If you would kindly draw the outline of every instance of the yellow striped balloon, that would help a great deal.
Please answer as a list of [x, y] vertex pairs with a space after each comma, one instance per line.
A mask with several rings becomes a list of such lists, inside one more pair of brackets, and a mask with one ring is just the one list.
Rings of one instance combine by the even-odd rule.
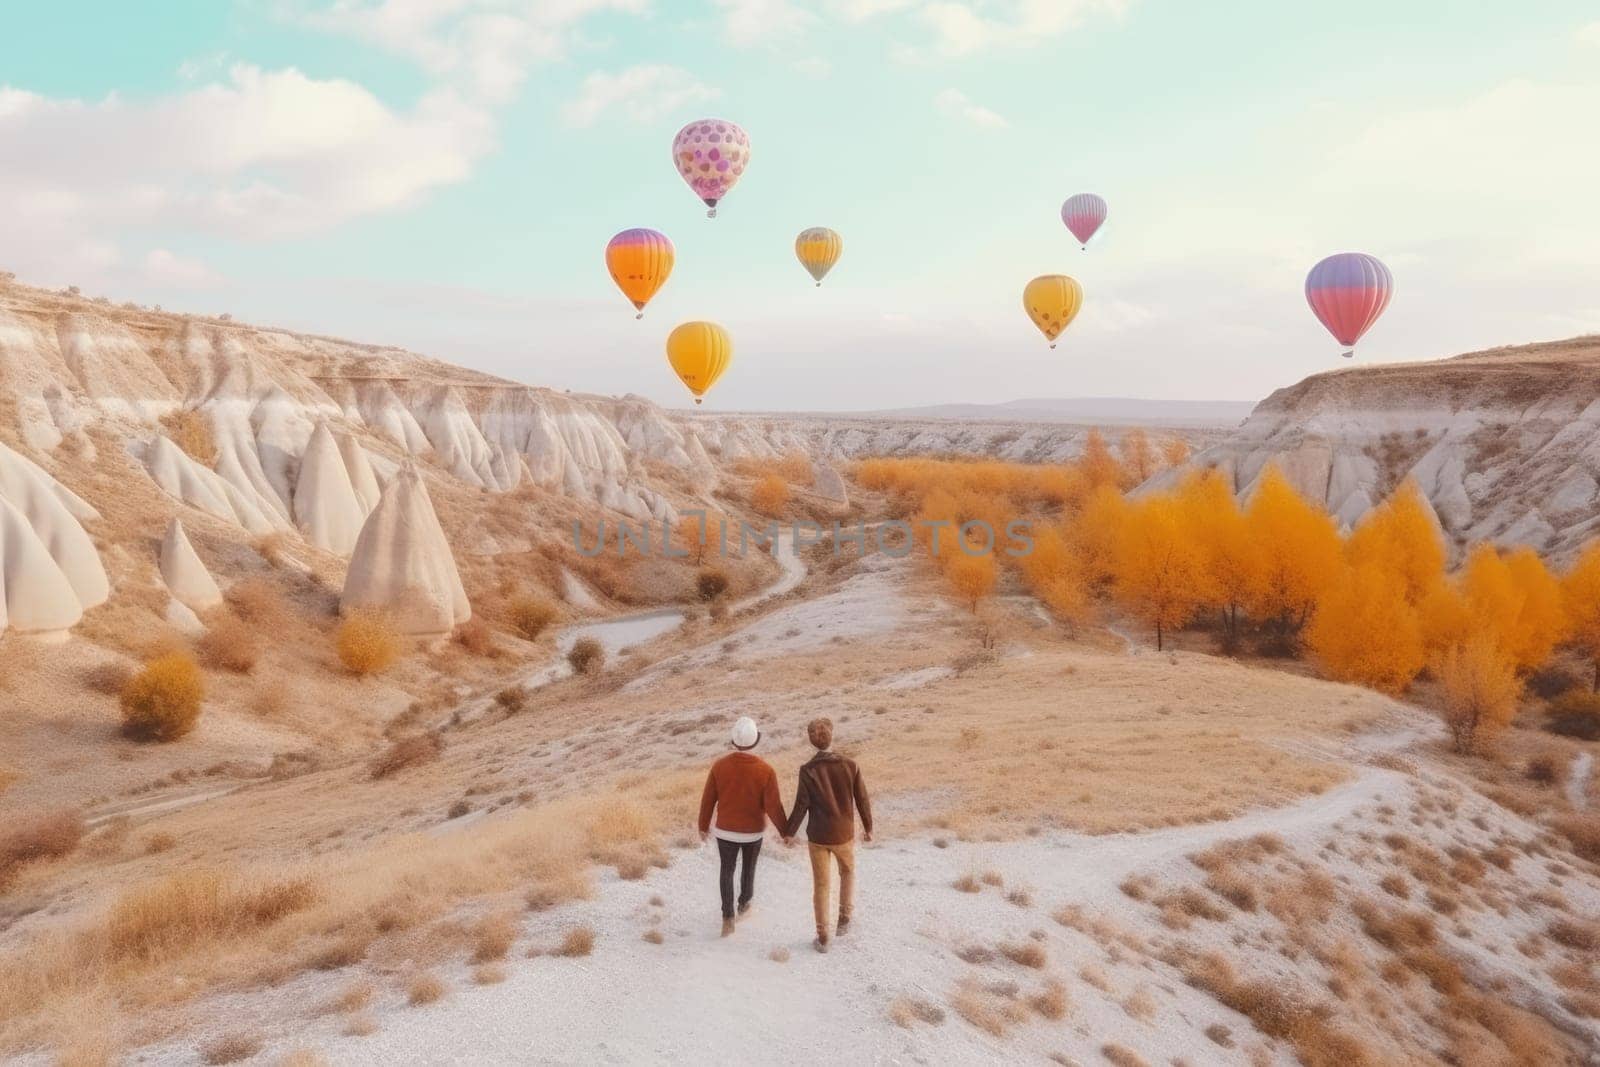
[[1024, 307], [1030, 318], [1050, 342], [1050, 348], [1055, 348], [1057, 339], [1078, 314], [1083, 302], [1083, 290], [1077, 281], [1065, 275], [1047, 275], [1038, 277], [1028, 283], [1023, 294]]
[[839, 234], [829, 228], [817, 227], [803, 230], [798, 236], [795, 243], [796, 254], [802, 264], [820, 286], [823, 279], [837, 262], [842, 254], [843, 242]]
[[704, 395], [717, 381], [731, 362], [732, 354], [731, 338], [721, 326], [711, 322], [695, 321], [682, 324], [673, 330], [667, 339], [666, 346], [668, 361], [675, 373], [694, 396], [696, 405], [701, 403]]

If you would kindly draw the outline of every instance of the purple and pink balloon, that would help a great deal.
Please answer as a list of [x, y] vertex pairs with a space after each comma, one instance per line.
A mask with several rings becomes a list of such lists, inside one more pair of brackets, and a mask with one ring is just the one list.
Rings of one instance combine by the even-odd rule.
[[1103, 198], [1093, 193], [1078, 193], [1065, 200], [1061, 210], [1061, 219], [1085, 249], [1088, 241], [1098, 230], [1107, 217], [1107, 205]]
[[1389, 304], [1393, 291], [1393, 276], [1387, 267], [1375, 257], [1362, 253], [1346, 252], [1328, 256], [1316, 264], [1308, 274], [1305, 285], [1306, 298], [1314, 314], [1344, 348], [1343, 356], [1352, 358], [1355, 344], [1379, 318]]
[[675, 137], [672, 150], [674, 162], [682, 178], [708, 207], [707, 217], [716, 218], [718, 204], [734, 186], [742, 175], [750, 159], [750, 139], [742, 128], [728, 120], [710, 118], [693, 121], [681, 129]]

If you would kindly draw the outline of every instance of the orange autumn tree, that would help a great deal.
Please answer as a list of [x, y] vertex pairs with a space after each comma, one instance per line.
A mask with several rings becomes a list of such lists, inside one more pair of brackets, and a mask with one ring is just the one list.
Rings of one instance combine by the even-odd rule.
[[1201, 559], [1207, 606], [1219, 610], [1228, 645], [1236, 643], [1240, 634], [1239, 612], [1254, 587], [1260, 557], [1250, 535], [1245, 518], [1225, 477], [1213, 468], [1185, 478], [1177, 493], [1185, 525]]
[[1300, 496], [1276, 467], [1269, 466], [1263, 473], [1244, 515], [1249, 536], [1260, 557], [1253, 573], [1246, 606], [1251, 616], [1275, 629], [1281, 638], [1290, 639], [1304, 626], [1321, 595], [1341, 564], [1341, 543], [1332, 517]]
[[1447, 544], [1430, 506], [1414, 481], [1408, 479], [1384, 503], [1372, 509], [1361, 519], [1345, 545], [1346, 556], [1354, 566], [1374, 566], [1397, 581], [1407, 602], [1418, 605], [1443, 578]]
[[1067, 541], [1080, 563], [1084, 577], [1091, 589], [1104, 590], [1113, 581], [1117, 568], [1117, 558], [1130, 505], [1114, 486], [1101, 485], [1092, 490], [1082, 508], [1067, 524]]
[[1158, 650], [1163, 649], [1165, 632], [1181, 627], [1191, 619], [1205, 596], [1205, 578], [1201, 557], [1183, 521], [1183, 512], [1178, 502], [1169, 495], [1148, 497], [1131, 505], [1124, 520], [1115, 558], [1114, 589], [1117, 600], [1129, 612], [1154, 628]]
[[969, 604], [972, 611], [976, 613], [980, 601], [994, 590], [997, 579], [997, 567], [993, 553], [988, 552], [977, 555], [969, 555], [953, 545], [944, 549], [949, 554], [944, 557], [944, 572], [958, 595]]
[[768, 473], [757, 481], [751, 492], [751, 506], [761, 514], [771, 517], [779, 517], [788, 504], [790, 497], [789, 485], [783, 477], [776, 473]]
[[1394, 695], [1403, 691], [1425, 665], [1425, 653], [1418, 611], [1408, 599], [1405, 584], [1396, 573], [1373, 561], [1347, 566], [1321, 596], [1304, 637], [1308, 648], [1330, 678], [1365, 685]]
[[1156, 453], [1145, 432], [1138, 428], [1132, 428], [1124, 433], [1119, 443], [1119, 449], [1125, 474], [1125, 481], [1133, 487], [1141, 484], [1157, 471]]
[[1444, 697], [1446, 723], [1456, 751], [1463, 754], [1479, 752], [1490, 736], [1507, 726], [1514, 716], [1521, 689], [1514, 661], [1499, 645], [1493, 632], [1480, 630], [1447, 650], [1441, 658], [1436, 670]]
[[1186, 441], [1178, 437], [1171, 437], [1162, 445], [1162, 457], [1167, 467], [1179, 467], [1188, 461], [1191, 450]]
[[1089, 585], [1081, 562], [1071, 547], [1063, 530], [1057, 526], [1050, 526], [1033, 532], [1033, 550], [1019, 559], [1019, 567], [1030, 589], [1055, 617], [1071, 628], [1083, 623], [1090, 615], [1092, 600]]
[[1587, 656], [1593, 665], [1592, 689], [1600, 693], [1600, 540], [1589, 542], [1561, 581], [1560, 588], [1567, 632], [1572, 643]]
[[1521, 609], [1509, 638], [1507, 650], [1519, 667], [1532, 670], [1547, 662], [1557, 646], [1566, 637], [1566, 618], [1562, 600], [1560, 584], [1532, 549], [1522, 545], [1507, 555], [1505, 561], [1514, 585], [1522, 592]]
[[1120, 488], [1124, 469], [1111, 452], [1103, 436], [1098, 429], [1090, 429], [1086, 436], [1082, 452], [1076, 462], [1091, 494], [1104, 487]]

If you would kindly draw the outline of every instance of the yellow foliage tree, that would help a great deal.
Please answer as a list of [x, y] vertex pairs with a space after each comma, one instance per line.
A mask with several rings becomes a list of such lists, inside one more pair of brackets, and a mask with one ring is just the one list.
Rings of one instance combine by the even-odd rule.
[[1252, 616], [1275, 627], [1283, 637], [1295, 634], [1303, 626], [1331, 578], [1337, 573], [1342, 558], [1338, 533], [1331, 517], [1302, 498], [1275, 467], [1266, 469], [1245, 513], [1247, 530], [1258, 554], [1258, 565], [1253, 570], [1247, 608]]
[[1507, 556], [1505, 561], [1513, 583], [1521, 593], [1521, 609], [1509, 638], [1507, 651], [1521, 669], [1535, 669], [1548, 661], [1555, 648], [1565, 638], [1566, 620], [1562, 602], [1560, 585], [1533, 550], [1525, 546], [1516, 549]]
[[1185, 524], [1200, 556], [1204, 575], [1205, 605], [1218, 609], [1230, 643], [1239, 637], [1239, 610], [1252, 594], [1261, 560], [1244, 516], [1224, 476], [1214, 468], [1186, 477], [1177, 492]]
[[1020, 568], [1031, 590], [1054, 615], [1071, 628], [1087, 620], [1091, 605], [1091, 594], [1082, 566], [1060, 527], [1046, 527], [1033, 533], [1034, 549], [1020, 560]]
[[1130, 507], [1123, 523], [1116, 556], [1114, 586], [1116, 598], [1125, 609], [1154, 628], [1158, 650], [1163, 649], [1165, 632], [1188, 623], [1205, 597], [1205, 578], [1201, 557], [1185, 526], [1182, 509], [1173, 497], [1164, 495], [1141, 500]]
[[1125, 473], [1124, 483], [1133, 486], [1141, 484], [1157, 471], [1156, 453], [1144, 431], [1136, 427], [1125, 432], [1120, 440], [1119, 448]]
[[759, 513], [771, 517], [779, 517], [788, 505], [790, 497], [789, 485], [782, 476], [776, 473], [768, 473], [760, 478], [752, 489], [751, 504]]
[[1442, 532], [1435, 523], [1431, 508], [1414, 481], [1408, 479], [1384, 503], [1370, 511], [1355, 528], [1345, 546], [1347, 558], [1357, 567], [1374, 566], [1394, 576], [1401, 584], [1403, 594], [1410, 604], [1417, 606], [1443, 577], [1446, 551]]
[[1397, 694], [1405, 689], [1424, 665], [1425, 655], [1418, 610], [1409, 601], [1401, 576], [1373, 561], [1347, 567], [1339, 579], [1330, 585], [1319, 600], [1305, 635], [1307, 646], [1329, 677]]
[[997, 567], [993, 554], [968, 555], [957, 548], [951, 548], [945, 557], [944, 572], [960, 597], [969, 603], [971, 610], [976, 613], [979, 602], [993, 591], [997, 580]]
[[1445, 719], [1456, 751], [1465, 754], [1479, 752], [1490, 736], [1510, 723], [1514, 716], [1521, 689], [1514, 662], [1499, 645], [1494, 634], [1479, 629], [1465, 641], [1446, 650], [1437, 668], [1445, 703]]
[[1109, 485], [1100, 485], [1091, 491], [1083, 507], [1067, 524], [1068, 543], [1079, 561], [1086, 580], [1092, 587], [1105, 588], [1115, 578], [1119, 548], [1129, 510], [1128, 502], [1117, 489]]
[[1440, 581], [1425, 595], [1418, 607], [1422, 638], [1426, 654], [1430, 661], [1435, 660], [1451, 647], [1465, 642], [1474, 630], [1474, 617], [1472, 609], [1456, 584], [1451, 581]]
[[1592, 662], [1594, 670], [1592, 688], [1600, 693], [1600, 540], [1588, 542], [1561, 582], [1562, 601], [1567, 631], [1572, 641]]
[[1182, 438], [1170, 437], [1162, 445], [1162, 459], [1168, 467], [1178, 467], [1187, 462], [1191, 453], [1189, 445]]
[[1086, 436], [1083, 450], [1077, 461], [1078, 468], [1082, 473], [1091, 493], [1105, 487], [1120, 488], [1123, 474], [1122, 466], [1112, 454], [1103, 436], [1098, 429], [1090, 429]]

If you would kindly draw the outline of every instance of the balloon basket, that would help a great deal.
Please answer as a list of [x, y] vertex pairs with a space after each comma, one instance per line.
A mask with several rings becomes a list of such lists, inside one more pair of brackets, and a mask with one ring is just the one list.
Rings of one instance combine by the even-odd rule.
[[694, 400], [695, 405], [699, 406], [703, 403], [703, 399], [698, 397], [697, 396]]
[[706, 217], [709, 219], [713, 219], [717, 217], [717, 211], [715, 207], [707, 209]]
[[1341, 352], [1341, 356], [1348, 359], [1354, 357], [1354, 351], [1352, 347], [1352, 349]]
[[819, 281], [815, 283], [815, 287], [820, 288], [822, 283]]
[[636, 314], [636, 320], [642, 320], [643, 316], [643, 312], [641, 311]]

